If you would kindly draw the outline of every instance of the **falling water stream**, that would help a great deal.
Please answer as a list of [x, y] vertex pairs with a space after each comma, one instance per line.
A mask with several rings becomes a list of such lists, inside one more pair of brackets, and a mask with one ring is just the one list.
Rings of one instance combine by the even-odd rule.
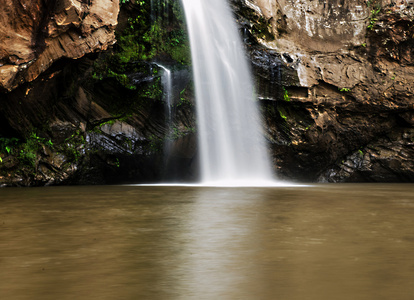
[[173, 133], [174, 124], [173, 119], [173, 104], [174, 99], [173, 92], [173, 82], [172, 73], [170, 69], [163, 65], [159, 63], [155, 63], [161, 70], [162, 68], [161, 82], [163, 89], [163, 97], [165, 108], [165, 113], [166, 117], [165, 120], [167, 129], [167, 133], [164, 142], [164, 162], [165, 170], [164, 179], [170, 180], [169, 176], [171, 175], [169, 173], [170, 157], [174, 141], [171, 137]]
[[167, 123], [171, 125], [172, 123], [172, 104], [173, 106], [172, 99], [172, 77], [171, 70], [169, 69], [165, 66], [158, 63], [155, 63], [158, 67], [162, 69], [163, 71], [161, 78], [161, 83], [163, 88], [164, 94], [164, 98], [166, 109], [166, 111]]
[[199, 138], [201, 175], [202, 183], [222, 185], [265, 185], [272, 181], [269, 159], [261, 132], [259, 112], [254, 99], [253, 86], [247, 61], [243, 49], [241, 40], [230, 9], [225, 0], [182, 0], [186, 17], [190, 40], [196, 95], [198, 130]]

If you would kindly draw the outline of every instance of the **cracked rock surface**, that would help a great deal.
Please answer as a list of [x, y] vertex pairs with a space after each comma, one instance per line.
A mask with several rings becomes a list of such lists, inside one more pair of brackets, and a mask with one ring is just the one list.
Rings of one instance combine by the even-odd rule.
[[11, 91], [24, 82], [31, 82], [60, 58], [79, 58], [88, 53], [106, 49], [115, 42], [114, 32], [119, 10], [119, 0], [101, 0], [97, 1], [83, 0], [62, 0], [58, 1], [46, 0], [1, 0], [0, 21], [0, 89]]
[[294, 0], [232, 0], [245, 39], [250, 39], [249, 50], [265, 117], [266, 136], [271, 146], [275, 166], [280, 177], [308, 181], [327, 181], [332, 182], [355, 181], [392, 181], [413, 182], [414, 158], [412, 141], [414, 105], [414, 2], [403, 0], [352, 1]]

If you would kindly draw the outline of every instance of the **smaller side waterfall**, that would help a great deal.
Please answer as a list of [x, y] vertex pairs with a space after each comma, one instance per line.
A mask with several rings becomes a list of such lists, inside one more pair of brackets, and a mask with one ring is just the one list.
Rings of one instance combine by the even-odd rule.
[[[153, 63], [156, 65], [162, 70], [161, 81], [163, 89], [163, 99], [165, 107], [165, 121], [167, 129], [166, 137], [164, 141], [164, 164], [166, 172], [168, 173], [169, 163], [170, 159], [170, 155], [172, 148], [173, 144], [173, 140], [171, 138], [173, 127], [173, 100], [172, 81], [172, 77], [171, 70], [164, 66], [158, 63]], [[165, 173], [163, 177], [166, 177]]]
[[242, 49], [242, 44], [229, 7], [226, 0], [182, 0], [184, 7], [190, 39], [196, 94], [201, 173], [202, 183], [222, 185], [261, 185], [268, 184], [272, 179], [269, 160], [261, 130], [259, 112], [254, 100], [253, 86], [247, 61]]
[[168, 124], [172, 124], [172, 108], [173, 104], [172, 93], [172, 77], [171, 70], [162, 65], [158, 63], [154, 63], [156, 65], [163, 70], [163, 73], [161, 77], [161, 83], [163, 87], [163, 97], [165, 102], [166, 108], [167, 122]]

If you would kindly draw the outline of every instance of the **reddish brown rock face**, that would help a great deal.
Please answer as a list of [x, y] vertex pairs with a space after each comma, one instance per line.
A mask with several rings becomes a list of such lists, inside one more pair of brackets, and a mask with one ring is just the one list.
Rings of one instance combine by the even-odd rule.
[[119, 0], [111, 0], [90, 1], [66, 0], [55, 1], [47, 0], [17, 0], [0, 0], [1, 9], [0, 14], [0, 88], [9, 91], [15, 88], [21, 83], [34, 80], [54, 62], [62, 57], [69, 58], [78, 58], [88, 53], [106, 49], [115, 42], [114, 29], [117, 24], [117, 20], [119, 9]]

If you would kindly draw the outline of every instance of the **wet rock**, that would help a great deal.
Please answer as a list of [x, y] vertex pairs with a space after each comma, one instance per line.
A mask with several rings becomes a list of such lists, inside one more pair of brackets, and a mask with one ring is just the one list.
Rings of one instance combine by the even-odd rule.
[[2, 167], [6, 168], [7, 169], [12, 169], [17, 166], [18, 162], [14, 156], [8, 155], [10, 156], [2, 157]]
[[324, 182], [411, 182], [414, 180], [414, 164], [413, 160], [414, 150], [414, 131], [411, 129], [405, 129], [400, 132], [391, 133], [366, 146], [346, 157], [346, 159], [320, 176], [318, 180]]
[[[276, 170], [280, 177], [305, 181], [408, 181], [412, 180], [411, 167], [414, 159], [403, 135], [398, 134], [413, 127], [414, 90], [413, 47], [414, 38], [411, 29], [414, 24], [414, 8], [400, 1], [373, 1], [370, 8], [363, 0], [346, 4], [342, 1], [295, 1], [291, 0], [273, 1], [250, 0], [246, 1], [233, 0], [242, 28], [247, 29], [258, 44], [250, 42], [248, 47], [263, 108], [266, 133]], [[249, 7], [249, 13], [261, 17], [269, 23], [276, 40], [272, 40], [254, 32], [248, 22], [249, 16], [241, 7]], [[389, 147], [386, 137], [391, 136], [395, 144], [401, 144], [401, 148]], [[373, 153], [367, 145], [380, 147], [383, 142], [383, 149]]]
[[[191, 132], [184, 128], [194, 128], [194, 113], [190, 99], [192, 92], [188, 67], [173, 65], [173, 73], [174, 115], [167, 123], [166, 109], [163, 97], [160, 76], [155, 63], [136, 61], [120, 66], [114, 64], [110, 67], [116, 72], [120, 72], [122, 79], [128, 79], [131, 84], [126, 84], [114, 76], [98, 76], [97, 65], [107, 69], [113, 49], [104, 54], [93, 54], [107, 48], [114, 43], [114, 32], [118, 17], [119, 1], [106, 0], [92, 1], [65, 0], [61, 1], [20, 1], [14, 2], [6, 1], [9, 7], [1, 12], [0, 36], [4, 42], [0, 47], [0, 76], [4, 93], [0, 93], [0, 138], [16, 137], [19, 141], [13, 159], [0, 166], [1, 181], [10, 186], [26, 186], [68, 184], [101, 184], [125, 182], [152, 182], [162, 179], [164, 158], [163, 148], [171, 126], [175, 126], [181, 140]], [[127, 10], [120, 19], [125, 21], [141, 12], [140, 6], [131, 3], [123, 5]], [[20, 150], [27, 146], [27, 142], [32, 134], [40, 138], [31, 144], [30, 155], [23, 160], [19, 160]], [[14, 38], [4, 35], [9, 29]], [[193, 159], [189, 153], [183, 160]], [[169, 65], [175, 63], [168, 58]]]
[[[371, 181], [413, 181], [414, 71], [412, 34], [414, 9], [405, 2], [393, 0], [371, 1], [372, 5], [382, 4], [382, 8], [373, 19], [372, 8], [363, 0], [346, 3], [342, 1], [277, 0], [232, 0], [242, 34], [251, 59], [257, 85], [257, 91], [264, 117], [265, 133], [275, 168], [280, 177], [304, 181], [342, 182]], [[180, 134], [171, 140], [159, 77], [150, 72], [151, 64], [134, 62], [123, 71], [137, 90], [130, 89], [113, 78], [92, 79], [95, 55], [71, 61], [59, 58], [77, 58], [91, 52], [105, 49], [114, 42], [113, 32], [117, 21], [118, 1], [17, 1], [0, 0], [5, 8], [0, 13], [0, 34], [3, 38], [0, 47], [0, 86], [10, 92], [0, 95], [0, 134], [19, 137], [23, 141], [30, 129], [37, 128], [39, 136], [54, 143], [53, 147], [43, 145], [36, 154], [34, 167], [20, 166], [16, 157], [9, 159], [3, 154], [3, 163], [0, 167], [0, 182], [16, 186], [54, 184], [100, 184], [122, 182], [151, 182], [177, 175], [188, 180], [196, 177], [196, 140], [191, 129], [195, 124], [187, 71], [174, 75], [179, 83], [174, 83], [175, 104], [172, 125]], [[167, 158], [163, 150], [168, 143], [171, 155]]]

